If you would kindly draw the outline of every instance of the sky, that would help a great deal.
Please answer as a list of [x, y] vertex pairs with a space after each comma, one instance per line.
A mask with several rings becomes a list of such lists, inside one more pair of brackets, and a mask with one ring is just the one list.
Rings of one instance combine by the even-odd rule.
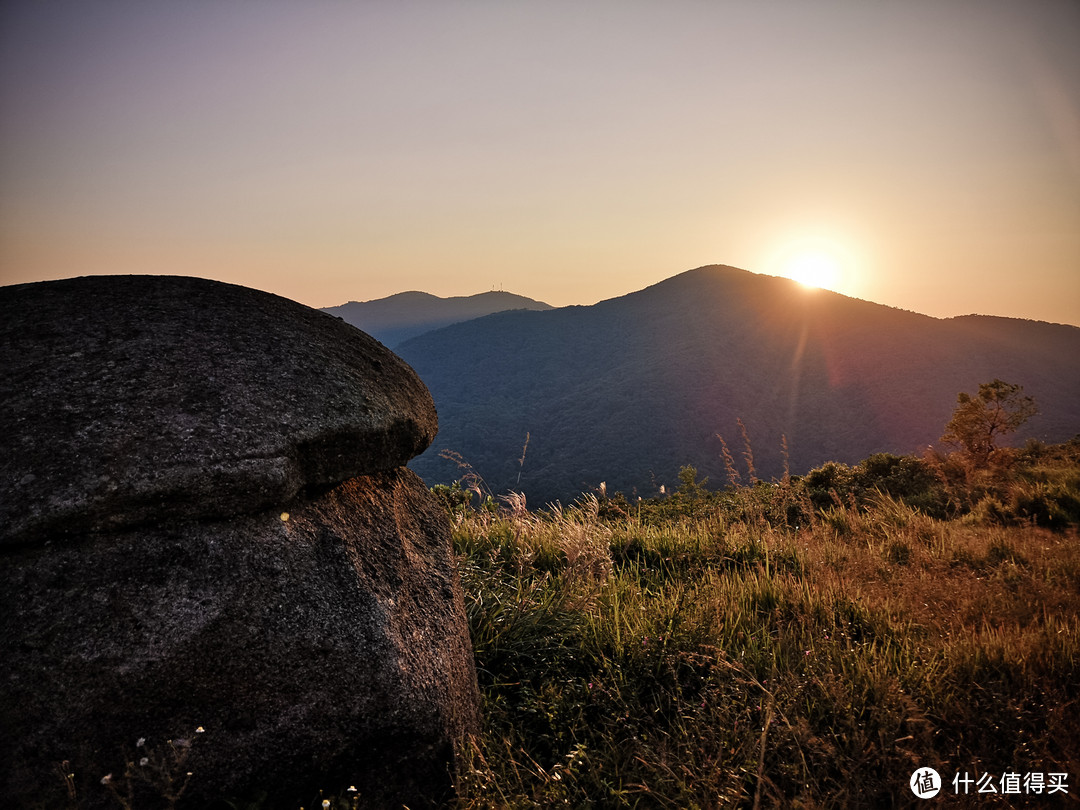
[[415, 289], [449, 297], [501, 288], [558, 306], [591, 303], [631, 292], [703, 264], [727, 264], [770, 275], [810, 274], [810, 281], [849, 295], [941, 317], [980, 313], [1080, 324], [1080, 3], [1073, 0], [669, 0], [568, 1], [422, 0], [6, 0], [0, 6], [0, 285], [109, 272], [197, 275], [264, 289], [320, 308]]

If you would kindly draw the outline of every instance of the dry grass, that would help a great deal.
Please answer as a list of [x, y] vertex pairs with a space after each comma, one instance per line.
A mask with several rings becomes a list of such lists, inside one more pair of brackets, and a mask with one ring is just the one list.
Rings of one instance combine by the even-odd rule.
[[1028, 525], [978, 525], [970, 520], [937, 520], [886, 494], [805, 512], [797, 528], [771, 518], [806, 499], [786, 483], [664, 512], [657, 520], [632, 509], [613, 519], [602, 519], [603, 503], [588, 501], [569, 510], [530, 515], [521, 501], [500, 515], [461, 514], [457, 531], [488, 724], [462, 789], [461, 807], [727, 807], [731, 806], [872, 807], [911, 804], [908, 780], [915, 767], [930, 765], [950, 779], [953, 772], [1063, 771], [1080, 781], [1080, 545], [1075, 528], [1056, 532]]

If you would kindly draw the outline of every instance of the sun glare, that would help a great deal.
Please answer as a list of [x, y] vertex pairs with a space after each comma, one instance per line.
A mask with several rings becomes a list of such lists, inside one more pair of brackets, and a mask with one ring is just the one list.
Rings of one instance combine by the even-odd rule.
[[789, 236], [786, 240], [775, 243], [771, 251], [763, 257], [762, 267], [766, 273], [796, 281], [809, 291], [820, 289], [825, 289], [850, 295], [857, 281], [855, 271], [858, 262], [854, 253], [851, 239], [804, 232]]
[[818, 251], [808, 251], [799, 253], [789, 258], [783, 267], [783, 273], [786, 277], [796, 281], [806, 287], [811, 288], [835, 289], [841, 279], [842, 273], [841, 264], [838, 259], [829, 253]]

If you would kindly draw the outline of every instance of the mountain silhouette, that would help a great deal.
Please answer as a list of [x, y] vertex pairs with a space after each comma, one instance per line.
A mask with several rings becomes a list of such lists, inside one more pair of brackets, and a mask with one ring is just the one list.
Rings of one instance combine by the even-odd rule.
[[429, 331], [490, 314], [510, 310], [546, 310], [552, 308], [548, 304], [502, 291], [492, 291], [470, 296], [445, 298], [415, 291], [396, 294], [385, 298], [362, 302], [351, 302], [323, 310], [361, 329], [392, 349], [404, 341]]
[[[396, 347], [433, 392], [441, 427], [433, 447], [410, 464], [430, 484], [451, 482], [461, 471], [438, 453], [452, 449], [469, 462], [494, 492], [523, 491], [532, 505], [569, 500], [605, 481], [609, 491], [652, 496], [663, 483], [671, 491], [680, 467], [691, 463], [717, 487], [727, 483], [718, 434], [724, 437], [745, 479], [744, 446], [737, 420], [742, 419], [750, 438], [757, 476], [765, 480], [783, 475], [782, 436], [786, 438], [791, 473], [803, 473], [829, 460], [854, 463], [875, 452], [915, 453], [938, 440], [962, 390], [975, 394], [979, 384], [997, 378], [1022, 385], [1041, 409], [1019, 436], [1062, 442], [1080, 431], [1080, 327], [980, 315], [938, 319], [720, 265], [688, 271], [638, 292], [585, 307], [503, 312], [423, 334]], [[521, 464], [526, 433], [530, 442]]]

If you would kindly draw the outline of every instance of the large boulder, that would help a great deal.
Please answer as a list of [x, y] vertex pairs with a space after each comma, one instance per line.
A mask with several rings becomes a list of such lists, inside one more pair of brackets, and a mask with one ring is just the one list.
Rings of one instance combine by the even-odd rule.
[[0, 807], [63, 806], [64, 790], [74, 790], [81, 807], [107, 806], [110, 790], [136, 789], [136, 799], [160, 798], [188, 779], [183, 801], [197, 808], [210, 799], [264, 795], [267, 807], [307, 805], [318, 790], [352, 782], [360, 790], [364, 807], [434, 806], [452, 793], [462, 743], [478, 728], [478, 695], [463, 601], [446, 520], [422, 482], [402, 465], [431, 442], [437, 425], [430, 394], [409, 367], [370, 337], [333, 317], [266, 293], [205, 280], [170, 277], [95, 277], [0, 288], [0, 582], [0, 656], [5, 663], [0, 694]]
[[438, 426], [430, 393], [411, 369], [374, 339], [340, 320], [280, 297], [242, 287], [194, 278], [161, 276], [90, 277], [2, 288], [0, 295], [0, 396], [4, 402], [1, 469], [6, 496], [0, 504], [0, 543], [13, 544], [88, 529], [115, 529], [160, 520], [164, 509], [170, 517], [213, 518], [253, 512], [286, 502], [308, 487], [330, 485], [367, 472], [400, 466], [430, 445]]

